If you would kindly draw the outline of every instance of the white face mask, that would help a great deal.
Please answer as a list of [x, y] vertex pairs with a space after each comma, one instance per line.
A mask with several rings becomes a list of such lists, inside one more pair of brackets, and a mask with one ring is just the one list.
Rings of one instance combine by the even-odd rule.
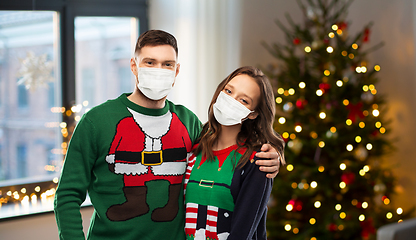
[[222, 91], [221, 91], [217, 98], [217, 99], [213, 106], [213, 111], [215, 119], [222, 125], [226, 126], [230, 126], [242, 123], [243, 119], [245, 119], [250, 113], [255, 112], [250, 110], [238, 101], [232, 97]]
[[157, 68], [138, 68], [138, 82], [137, 86], [144, 95], [150, 99], [155, 100], [159, 100], [167, 96], [171, 90], [173, 86], [172, 86], [175, 80], [175, 71], [165, 69]]

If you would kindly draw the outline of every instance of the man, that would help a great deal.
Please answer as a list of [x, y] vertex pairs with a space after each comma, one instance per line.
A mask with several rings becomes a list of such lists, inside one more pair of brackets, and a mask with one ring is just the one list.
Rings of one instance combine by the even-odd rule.
[[[95, 209], [88, 233], [88, 239], [150, 239], [185, 239], [182, 182], [186, 167], [186, 157], [201, 130], [201, 123], [191, 111], [180, 105], [176, 105], [166, 99], [181, 66], [177, 62], [178, 51], [175, 37], [163, 31], [151, 30], [141, 34], [136, 44], [135, 55], [130, 62], [131, 69], [136, 78], [137, 84], [132, 94], [123, 94], [116, 99], [108, 101], [92, 109], [82, 117], [74, 132], [68, 149], [55, 199], [55, 213], [58, 226], [60, 239], [84, 239], [80, 209], [80, 205], [85, 199], [87, 191]], [[276, 176], [279, 165], [277, 154], [268, 144], [262, 148], [268, 152], [259, 153], [259, 157], [272, 159], [258, 162], [268, 172], [273, 172], [270, 177]]]

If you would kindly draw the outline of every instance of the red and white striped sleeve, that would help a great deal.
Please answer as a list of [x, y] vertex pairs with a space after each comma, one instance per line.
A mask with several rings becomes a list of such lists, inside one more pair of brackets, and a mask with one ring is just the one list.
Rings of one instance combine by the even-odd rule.
[[187, 166], [185, 174], [184, 185], [184, 195], [186, 192], [186, 187], [189, 180], [192, 169], [195, 163], [196, 157], [193, 153], [188, 153], [187, 160]]

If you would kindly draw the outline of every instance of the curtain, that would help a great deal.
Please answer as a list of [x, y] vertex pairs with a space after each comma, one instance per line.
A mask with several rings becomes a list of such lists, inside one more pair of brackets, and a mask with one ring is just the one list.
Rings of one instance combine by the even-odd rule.
[[241, 4], [239, 0], [151, 0], [149, 3], [149, 21], [150, 29], [160, 29], [168, 32], [174, 35], [178, 42], [179, 54], [180, 72], [177, 78], [173, 91], [167, 98], [171, 100], [175, 103], [184, 105], [194, 112], [200, 119], [204, 123], [207, 119], [207, 110], [213, 94], [219, 82], [220, 82], [235, 69], [240, 66], [241, 10]]

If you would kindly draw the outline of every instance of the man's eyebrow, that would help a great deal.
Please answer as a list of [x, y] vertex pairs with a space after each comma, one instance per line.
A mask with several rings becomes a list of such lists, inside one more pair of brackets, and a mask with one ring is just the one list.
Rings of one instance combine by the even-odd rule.
[[142, 61], [149, 61], [150, 60], [155, 61], [155, 59], [154, 58], [150, 58], [146, 57], [147, 58], [143, 58]]
[[[157, 59], [148, 57], [146, 57], [141, 60], [143, 61], [157, 61]], [[176, 61], [174, 60], [164, 60], [163, 63], [176, 63]]]

